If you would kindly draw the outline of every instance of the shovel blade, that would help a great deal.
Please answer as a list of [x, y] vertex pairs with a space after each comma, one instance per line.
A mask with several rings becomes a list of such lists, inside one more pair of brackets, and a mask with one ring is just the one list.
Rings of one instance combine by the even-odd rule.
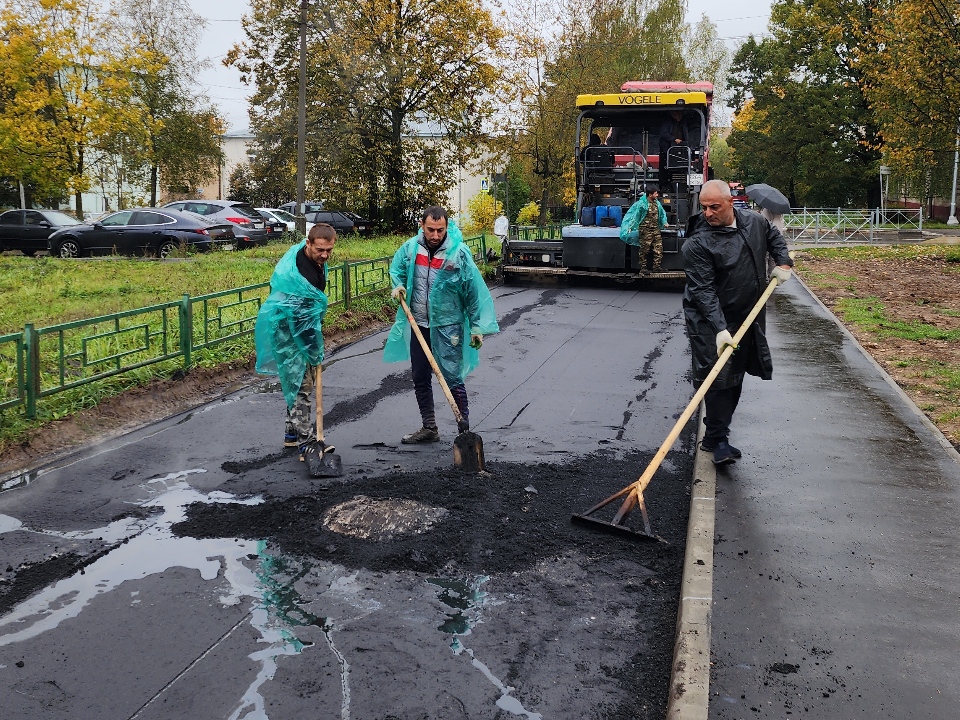
[[307, 465], [309, 476], [313, 478], [330, 477], [338, 477], [342, 475], [343, 471], [341, 457], [335, 453], [329, 452], [321, 453], [318, 446], [312, 443], [305, 448], [302, 456]]
[[459, 434], [454, 441], [454, 463], [456, 467], [467, 473], [476, 473], [485, 471], [485, 464], [482, 439], [477, 433], [467, 431]]
[[590, 517], [584, 514], [573, 514], [571, 517], [571, 523], [584, 527], [590, 528], [598, 531], [631, 539], [667, 543], [664, 539], [656, 535], [634, 530], [624, 525], [600, 520]]

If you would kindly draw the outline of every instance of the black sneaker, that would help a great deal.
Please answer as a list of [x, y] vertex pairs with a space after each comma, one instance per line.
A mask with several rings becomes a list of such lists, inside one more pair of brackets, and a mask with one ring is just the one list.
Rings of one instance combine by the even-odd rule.
[[734, 463], [742, 454], [739, 450], [733, 447], [725, 440], [722, 440], [717, 442], [713, 452], [713, 461], [715, 465], [724, 465]]
[[417, 431], [402, 437], [401, 443], [406, 444], [421, 444], [437, 442], [439, 439], [439, 433], [436, 427], [432, 428], [422, 427]]
[[734, 458], [742, 458], [742, 452], [737, 448], [731, 445], [725, 440], [711, 440], [706, 438], [701, 441], [700, 446], [701, 449], [708, 452], [714, 452], [720, 442], [728, 443], [727, 444]]
[[296, 430], [292, 423], [286, 423], [285, 427], [284, 442], [284, 447], [292, 448], [298, 446]]

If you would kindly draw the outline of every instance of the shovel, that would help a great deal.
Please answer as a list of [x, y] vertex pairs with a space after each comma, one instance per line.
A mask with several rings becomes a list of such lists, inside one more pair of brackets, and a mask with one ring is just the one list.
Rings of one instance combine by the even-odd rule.
[[[684, 426], [699, 406], [703, 398], [720, 372], [723, 368], [775, 289], [779, 282], [778, 278], [773, 278], [733, 338], [733, 344], [725, 347], [718, 360], [639, 479], [632, 484], [581, 514], [572, 514], [571, 523], [635, 539], [665, 541], [652, 532], [643, 496], [643, 492], [649, 483]], [[623, 497], [623, 501], [613, 520], [608, 522], [590, 516], [613, 501]], [[626, 518], [639, 505], [645, 531], [636, 531], [623, 524]]]
[[460, 411], [428, 345], [421, 332], [403, 296], [400, 296], [400, 303], [407, 317], [413, 332], [417, 338], [436, 376], [446, 398], [452, 409], [457, 421], [459, 433], [454, 442], [454, 465], [467, 473], [475, 473], [485, 471], [485, 465], [482, 438], [477, 434], [469, 431], [468, 426]]
[[311, 478], [337, 477], [343, 474], [341, 457], [333, 452], [336, 449], [332, 446], [326, 446], [324, 442], [322, 400], [322, 365], [318, 365], [316, 377], [316, 419], [317, 439], [306, 446], [300, 459], [307, 463], [309, 474]]

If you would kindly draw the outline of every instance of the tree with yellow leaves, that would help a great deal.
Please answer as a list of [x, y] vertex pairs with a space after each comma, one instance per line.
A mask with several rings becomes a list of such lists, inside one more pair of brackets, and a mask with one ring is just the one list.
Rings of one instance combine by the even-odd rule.
[[90, 155], [97, 142], [117, 128], [136, 123], [137, 114], [130, 104], [132, 94], [131, 71], [138, 61], [136, 50], [110, 44], [116, 15], [89, 0], [5, 0], [0, 7], [0, 34], [5, 39], [0, 45], [0, 142], [0, 173], [34, 182], [38, 187], [61, 188], [76, 195], [76, 212], [82, 217], [82, 194], [89, 186]]
[[955, 145], [960, 121], [960, 2], [945, 0], [901, 0], [895, 3], [881, 3], [875, 7], [869, 20], [858, 27], [857, 60], [863, 74], [861, 87], [877, 118], [883, 137], [885, 160], [896, 168], [901, 178], [914, 181], [916, 196], [946, 195], [949, 190]]

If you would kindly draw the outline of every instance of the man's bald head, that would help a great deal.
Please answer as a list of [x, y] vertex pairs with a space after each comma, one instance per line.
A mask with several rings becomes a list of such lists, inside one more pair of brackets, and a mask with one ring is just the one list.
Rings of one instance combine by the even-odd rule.
[[702, 186], [699, 200], [705, 218], [710, 225], [716, 227], [722, 227], [730, 225], [734, 222], [734, 214], [733, 199], [728, 184], [719, 180], [709, 180]]

